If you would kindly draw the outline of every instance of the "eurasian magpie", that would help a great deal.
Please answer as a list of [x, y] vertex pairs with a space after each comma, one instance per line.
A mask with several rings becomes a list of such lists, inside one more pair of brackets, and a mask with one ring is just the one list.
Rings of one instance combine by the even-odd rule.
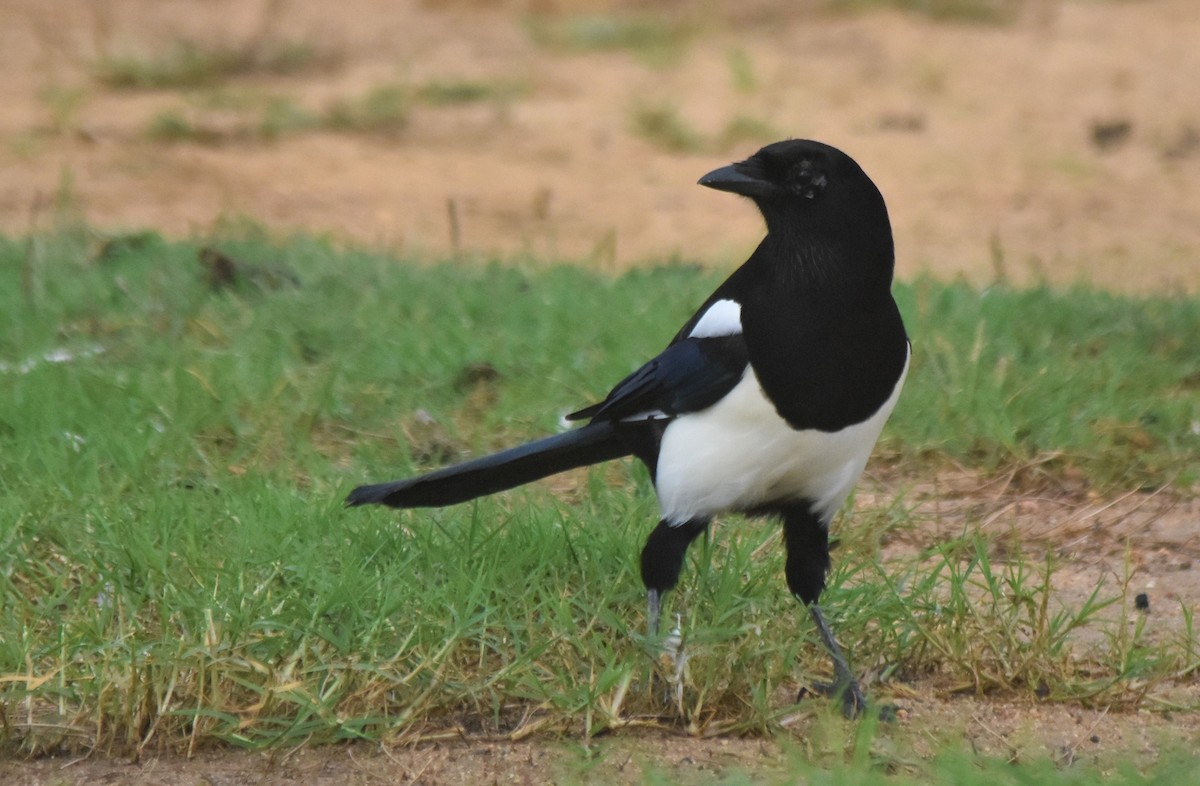
[[413, 478], [353, 489], [347, 505], [375, 503], [404, 508], [450, 505], [507, 489], [565, 470], [633, 454], [648, 467], [660, 503], [661, 519], [641, 550], [641, 576], [647, 589], [649, 634], [656, 636], [662, 596], [677, 584], [687, 548], [720, 512], [772, 516], [782, 522], [788, 588], [809, 610], [834, 665], [836, 690], [848, 716], [865, 706], [863, 695], [817, 603], [830, 566], [829, 525], [861, 474], [885, 422], [897, 402], [909, 364], [910, 346], [891, 288], [895, 247], [885, 202], [876, 186], [853, 159], [834, 147], [811, 140], [789, 140], [767, 145], [746, 160], [704, 174], [698, 184], [752, 198], [766, 222], [767, 234], [750, 258], [716, 289], [661, 353], [616, 385], [603, 400], [566, 416], [587, 424], [516, 448]]

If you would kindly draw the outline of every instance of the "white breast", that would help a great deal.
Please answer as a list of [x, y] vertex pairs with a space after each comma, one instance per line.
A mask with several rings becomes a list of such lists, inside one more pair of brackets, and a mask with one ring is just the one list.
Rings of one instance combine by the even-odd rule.
[[766, 398], [752, 369], [748, 367], [744, 377], [729, 394], [707, 410], [679, 417], [665, 428], [657, 464], [656, 485], [663, 517], [672, 524], [777, 502], [807, 498], [826, 525], [845, 501], [862, 472], [881, 431], [900, 394], [908, 366], [907, 356], [903, 372], [888, 400], [870, 418], [836, 432], [796, 431], [785, 422]]

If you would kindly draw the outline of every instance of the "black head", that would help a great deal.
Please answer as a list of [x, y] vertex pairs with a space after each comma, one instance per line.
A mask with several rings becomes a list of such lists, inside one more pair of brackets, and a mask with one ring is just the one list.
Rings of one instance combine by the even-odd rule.
[[886, 237], [889, 247], [891, 240], [890, 226], [882, 196], [872, 181], [855, 161], [837, 148], [811, 140], [788, 140], [767, 145], [747, 159], [712, 171], [698, 181], [701, 185], [746, 196], [754, 200], [766, 220], [769, 233], [789, 235], [799, 232], [807, 236], [829, 236], [848, 231]]

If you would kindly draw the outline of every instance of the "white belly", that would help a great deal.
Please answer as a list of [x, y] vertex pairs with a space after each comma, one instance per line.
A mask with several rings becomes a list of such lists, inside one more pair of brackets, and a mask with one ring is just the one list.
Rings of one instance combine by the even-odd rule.
[[656, 486], [663, 517], [674, 525], [728, 511], [744, 510], [769, 503], [808, 499], [816, 512], [827, 524], [847, 498], [863, 470], [880, 433], [899, 396], [908, 367], [907, 357], [904, 371], [886, 403], [868, 419], [835, 432], [795, 431], [780, 417], [765, 396], [752, 368], [729, 394], [707, 410], [679, 417], [666, 427], [661, 444], [656, 473]]

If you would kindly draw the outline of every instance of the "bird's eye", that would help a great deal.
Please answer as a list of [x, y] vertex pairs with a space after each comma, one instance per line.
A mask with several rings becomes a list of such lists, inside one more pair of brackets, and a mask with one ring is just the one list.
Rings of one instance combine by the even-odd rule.
[[823, 190], [827, 183], [826, 177], [822, 174], [813, 178], [809, 186], [805, 190], [803, 194], [806, 198], [811, 199], [815, 198], [818, 193]]
[[788, 181], [788, 187], [791, 192], [799, 196], [809, 199], [814, 199], [821, 193], [828, 184], [828, 180], [822, 168], [813, 159], [805, 158], [796, 163], [789, 174]]

